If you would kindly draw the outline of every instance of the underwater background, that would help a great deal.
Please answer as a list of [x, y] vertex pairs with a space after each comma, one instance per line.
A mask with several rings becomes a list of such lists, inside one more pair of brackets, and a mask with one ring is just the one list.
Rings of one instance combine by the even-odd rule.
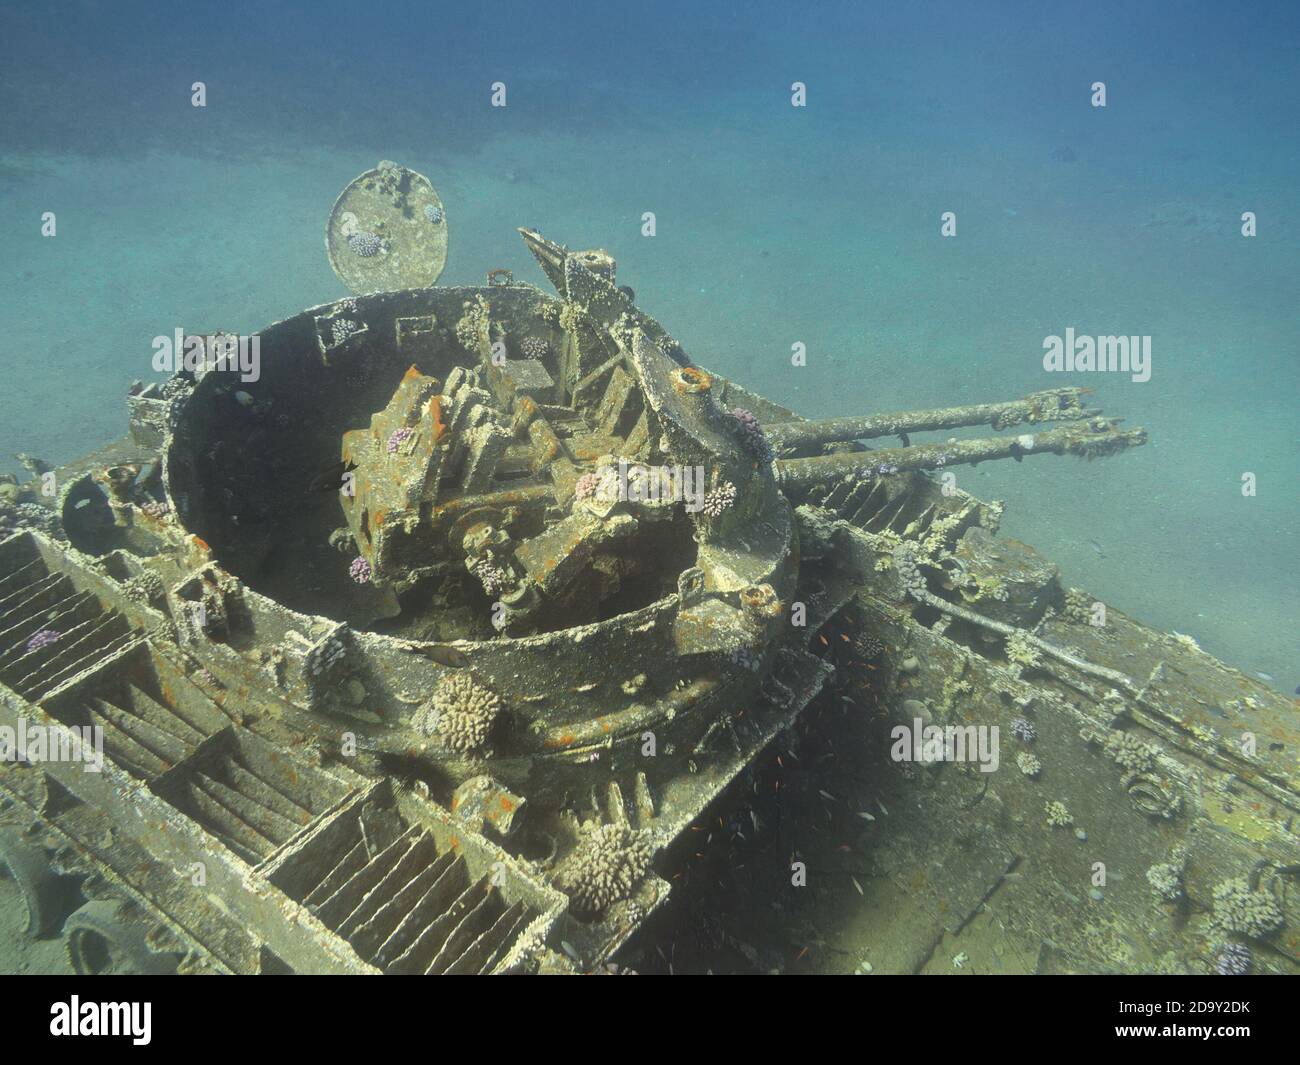
[[[6, 3], [0, 10], [0, 351], [0, 471], [20, 472], [13, 451], [65, 462], [126, 432], [125, 388], [152, 375], [153, 336], [224, 329], [245, 333], [345, 293], [323, 255], [323, 223], [337, 193], [357, 174], [388, 158], [428, 175], [446, 203], [451, 245], [442, 284], [478, 283], [494, 267], [545, 284], [514, 229], [524, 224], [572, 247], [604, 247], [619, 260], [619, 278], [698, 362], [813, 417], [991, 401], [1077, 383], [1096, 388], [1096, 405], [1150, 431], [1148, 446], [1101, 464], [1049, 458], [958, 469], [959, 487], [1008, 502], [1003, 528], [1061, 565], [1064, 580], [1151, 624], [1193, 635], [1209, 652], [1290, 692], [1300, 681], [1297, 659], [1300, 399], [1300, 180], [1300, 5], [1281, 3], [687, 3], [617, 4], [225, 3]], [[1138, 384], [1124, 374], [1044, 373], [1043, 339], [1071, 327], [1081, 334], [1151, 335], [1152, 379]], [[1093, 82], [1106, 82], [1107, 107], [1089, 105]], [[489, 106], [495, 81], [507, 83], [507, 107]], [[207, 107], [190, 106], [193, 82], [206, 83]], [[807, 107], [791, 107], [793, 82], [807, 84]], [[941, 237], [941, 214], [956, 213], [957, 236]], [[56, 213], [57, 237], [41, 236], [42, 213]], [[1245, 211], [1256, 213], [1258, 236], [1241, 235]], [[791, 366], [793, 343], [806, 344], [807, 366]], [[655, 212], [656, 235], [641, 235], [645, 211]], [[1242, 495], [1242, 474], [1255, 474], [1257, 494]]]

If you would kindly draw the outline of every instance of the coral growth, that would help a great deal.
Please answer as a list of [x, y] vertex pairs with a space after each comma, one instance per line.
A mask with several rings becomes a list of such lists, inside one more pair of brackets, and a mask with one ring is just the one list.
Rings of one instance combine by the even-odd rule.
[[480, 582], [486, 594], [493, 597], [511, 586], [510, 574], [488, 556], [484, 556], [473, 561], [468, 568]]
[[1123, 731], [1113, 730], [1108, 733], [1103, 741], [1104, 752], [1123, 768], [1131, 772], [1143, 772], [1153, 764], [1158, 749], [1142, 741], [1132, 734]]
[[468, 351], [473, 352], [477, 350], [481, 337], [488, 332], [490, 323], [490, 310], [486, 299], [480, 295], [471, 301], [465, 301], [462, 305], [463, 314], [454, 327], [458, 342]]
[[717, 486], [707, 493], [703, 502], [702, 510], [705, 515], [711, 517], [718, 517], [735, 503], [736, 496], [736, 488], [730, 481], [721, 481]]
[[392, 432], [389, 436], [386, 443], [386, 449], [389, 454], [394, 454], [412, 437], [414, 430], [409, 427], [399, 427]]
[[1179, 865], [1172, 863], [1160, 863], [1151, 866], [1146, 873], [1146, 878], [1154, 894], [1163, 901], [1174, 902], [1183, 896], [1182, 877], [1182, 870]]
[[1008, 661], [1023, 669], [1037, 667], [1041, 662], [1041, 653], [1024, 632], [1018, 630], [1007, 638], [1006, 649]]
[[895, 547], [892, 554], [893, 566], [900, 582], [909, 594], [919, 600], [928, 595], [927, 585], [917, 560], [915, 547], [911, 542], [903, 541]]
[[349, 575], [355, 583], [363, 585], [370, 582], [372, 577], [372, 571], [370, 563], [363, 556], [357, 556], [351, 563], [349, 567]]
[[1066, 593], [1063, 615], [1066, 619], [1079, 624], [1089, 624], [1093, 618], [1094, 602], [1093, 597], [1081, 589], [1071, 587]]
[[524, 338], [521, 344], [521, 351], [525, 358], [536, 360], [544, 357], [549, 353], [550, 345], [545, 339], [539, 337], [532, 336]]
[[853, 642], [853, 646], [864, 661], [871, 661], [880, 657], [886, 651], [886, 644], [877, 636], [870, 633], [860, 633]]
[[1275, 898], [1270, 892], [1251, 888], [1249, 881], [1244, 877], [1226, 879], [1213, 890], [1213, 911], [1216, 924], [1224, 930], [1258, 938], [1266, 936], [1280, 928], [1283, 923], [1283, 914]]
[[773, 461], [774, 453], [758, 419], [752, 412], [742, 408], [734, 408], [731, 412], [740, 429], [742, 440], [747, 450], [762, 463], [767, 464]]
[[962, 582], [958, 589], [964, 600], [969, 603], [977, 603], [989, 600], [1007, 601], [1009, 592], [1003, 580], [995, 575], [967, 575], [966, 579]]
[[1028, 719], [1021, 717], [1016, 717], [1011, 724], [1011, 731], [1014, 737], [1023, 742], [1028, 743], [1033, 743], [1037, 735], [1035, 726]]
[[192, 379], [177, 373], [163, 383], [160, 390], [164, 399], [171, 402], [186, 398], [194, 384]]
[[571, 896], [576, 912], [595, 913], [630, 895], [649, 867], [651, 848], [647, 835], [620, 824], [609, 824], [587, 831], [557, 877], [558, 884]]
[[351, 250], [358, 256], [364, 258], [373, 257], [383, 249], [383, 241], [378, 235], [371, 233], [358, 232], [351, 235], [347, 238]]
[[584, 500], [594, 498], [601, 484], [601, 477], [599, 473], [593, 472], [586, 472], [579, 477], [575, 485], [575, 499]]
[[55, 511], [36, 503], [26, 502], [0, 502], [0, 539], [23, 528], [34, 529], [52, 537], [62, 537], [62, 530], [59, 518]]
[[440, 682], [433, 695], [418, 710], [413, 721], [415, 727], [426, 734], [437, 735], [445, 748], [460, 753], [469, 753], [483, 746], [502, 709], [501, 700], [495, 693], [475, 680], [467, 671], [451, 672]]
[[361, 328], [359, 323], [350, 319], [342, 318], [336, 318], [331, 324], [331, 339], [334, 346], [341, 344], [351, 336], [359, 332]]
[[61, 634], [54, 629], [41, 629], [31, 636], [26, 642], [25, 651], [29, 653], [51, 645], [57, 642]]
[[153, 601], [162, 597], [165, 590], [162, 578], [155, 571], [147, 570], [126, 581], [123, 587], [125, 594], [135, 602], [146, 605]]
[[1253, 965], [1253, 956], [1246, 944], [1232, 943], [1223, 947], [1219, 952], [1215, 961], [1215, 972], [1220, 975], [1248, 975]]

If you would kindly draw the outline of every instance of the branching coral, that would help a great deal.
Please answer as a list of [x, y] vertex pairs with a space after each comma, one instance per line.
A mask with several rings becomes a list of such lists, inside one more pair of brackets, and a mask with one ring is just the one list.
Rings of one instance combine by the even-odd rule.
[[1023, 774], [1030, 777], [1035, 777], [1041, 772], [1041, 763], [1037, 757], [1027, 752], [1019, 752], [1016, 757], [1016, 762], [1018, 767]]
[[607, 824], [587, 831], [557, 877], [558, 884], [571, 896], [576, 912], [595, 913], [630, 895], [649, 867], [651, 847], [647, 836], [625, 825]]
[[1008, 660], [1015, 665], [1023, 669], [1037, 667], [1041, 662], [1041, 654], [1038, 648], [1027, 639], [1027, 634], [1020, 629], [1007, 638], [1006, 646]]
[[1182, 875], [1182, 867], [1176, 864], [1167, 862], [1153, 865], [1146, 871], [1146, 878], [1156, 896], [1166, 902], [1174, 902], [1183, 896]]
[[1280, 928], [1284, 920], [1282, 912], [1275, 898], [1270, 892], [1251, 888], [1249, 881], [1244, 877], [1226, 879], [1213, 890], [1213, 910], [1215, 922], [1224, 930], [1258, 938], [1266, 936]]
[[510, 587], [512, 583], [509, 572], [489, 556], [482, 556], [471, 563], [468, 567], [481, 584], [486, 594], [494, 596]]
[[730, 481], [720, 481], [717, 486], [707, 493], [703, 502], [702, 510], [705, 515], [711, 517], [718, 517], [735, 503], [736, 495], [736, 488]]
[[1037, 737], [1037, 732], [1035, 726], [1028, 719], [1021, 717], [1016, 717], [1011, 724], [1011, 731], [1014, 736], [1021, 741], [1027, 743], [1031, 743], [1035, 741]]

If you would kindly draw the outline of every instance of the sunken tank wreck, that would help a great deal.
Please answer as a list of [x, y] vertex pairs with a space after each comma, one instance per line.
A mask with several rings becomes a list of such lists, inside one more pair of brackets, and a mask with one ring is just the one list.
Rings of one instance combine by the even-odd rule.
[[[698, 968], [851, 970], [1079, 972], [1295, 972], [1300, 961], [1300, 786], [1294, 713], [1283, 698], [1179, 636], [1153, 630], [1061, 582], [1057, 566], [997, 532], [1001, 509], [954, 488], [934, 471], [998, 458], [1107, 457], [1145, 442], [1065, 388], [977, 406], [811, 421], [698, 365], [619, 283], [605, 251], [571, 251], [528, 229], [519, 231], [556, 294], [494, 271], [486, 285], [373, 291], [312, 308], [263, 330], [256, 382], [210, 366], [130, 391], [128, 436], [56, 471], [30, 458], [31, 481], [0, 486], [0, 739], [0, 864], [24, 893], [31, 936], [62, 936], [78, 972], [550, 973]], [[870, 961], [836, 951], [827, 927], [853, 928], [852, 902], [869, 893], [895, 931]], [[418, 175], [387, 163], [372, 174], [393, 201], [424, 195], [414, 220], [445, 226], [441, 203]], [[330, 257], [387, 260], [407, 248], [397, 231], [358, 234], [355, 210]], [[101, 730], [102, 766], [15, 749], [22, 735], [72, 742]], [[1001, 764], [944, 758], [923, 737], [959, 744], [979, 727], [998, 729]], [[983, 426], [989, 435], [911, 444], [911, 436]], [[692, 943], [668, 943], [655, 929], [670, 919], [697, 931]], [[919, 730], [916, 748], [895, 743], [899, 727]]]

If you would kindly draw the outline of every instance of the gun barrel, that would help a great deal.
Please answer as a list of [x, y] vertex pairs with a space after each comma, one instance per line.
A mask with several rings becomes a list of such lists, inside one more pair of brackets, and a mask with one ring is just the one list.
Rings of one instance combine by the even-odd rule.
[[1013, 458], [1019, 461], [1025, 456], [1044, 453], [1072, 454], [1089, 459], [1107, 456], [1146, 443], [1147, 435], [1145, 429], [1119, 430], [1117, 421], [1098, 417], [1084, 423], [1078, 423], [1036, 433], [1004, 437], [993, 437], [792, 459], [781, 459], [776, 462], [777, 477], [782, 488], [799, 488], [846, 477], [868, 477], [903, 471], [930, 470], [996, 459]]
[[955, 407], [781, 423], [763, 426], [770, 443], [777, 449], [789, 449], [826, 443], [878, 438], [909, 433], [985, 425], [998, 429], [1007, 429], [1025, 422], [1074, 421], [1096, 416], [1100, 411], [1083, 407], [1080, 398], [1090, 390], [1078, 387], [1055, 389], [1034, 393], [1018, 400]]

